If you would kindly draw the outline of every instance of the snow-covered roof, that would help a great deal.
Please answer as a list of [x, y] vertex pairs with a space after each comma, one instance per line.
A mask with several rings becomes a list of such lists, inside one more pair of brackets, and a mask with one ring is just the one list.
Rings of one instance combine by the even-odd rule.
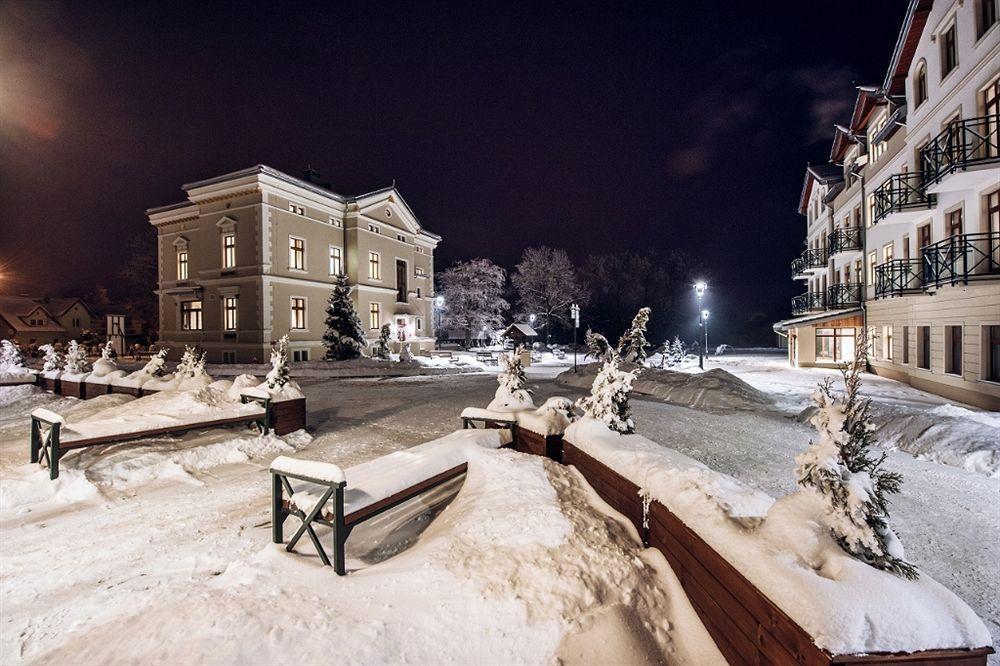
[[774, 332], [782, 332], [807, 324], [816, 324], [848, 317], [861, 313], [863, 309], [859, 308], [831, 311], [807, 315], [777, 322], [773, 326]]
[[[5, 321], [17, 332], [65, 332], [61, 325], [55, 322], [51, 313], [38, 301], [29, 297], [17, 296], [0, 296], [0, 317]], [[41, 310], [47, 320], [45, 324], [33, 326], [29, 325], [27, 318], [37, 310]]]
[[525, 336], [532, 337], [537, 336], [537, 333], [530, 325], [522, 323], [513, 323], [504, 331], [503, 335], [505, 336], [514, 331], [518, 331]]

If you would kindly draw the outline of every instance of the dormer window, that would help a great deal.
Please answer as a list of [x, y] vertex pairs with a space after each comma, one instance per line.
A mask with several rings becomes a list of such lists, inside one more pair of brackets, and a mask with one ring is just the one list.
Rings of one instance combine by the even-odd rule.
[[887, 123], [887, 117], [883, 112], [871, 126], [868, 133], [869, 155], [870, 164], [874, 162], [884, 153], [886, 146], [886, 141], [875, 141], [878, 135], [885, 127]]

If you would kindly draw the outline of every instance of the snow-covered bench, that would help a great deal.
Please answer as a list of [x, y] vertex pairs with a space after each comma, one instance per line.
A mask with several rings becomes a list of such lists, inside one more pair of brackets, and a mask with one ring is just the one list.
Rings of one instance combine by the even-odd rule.
[[477, 362], [483, 363], [487, 365], [499, 365], [499, 357], [492, 352], [486, 351], [481, 351], [477, 353], [476, 358]]
[[[117, 443], [168, 434], [175, 434], [207, 428], [244, 424], [258, 427], [262, 433], [267, 434], [271, 420], [271, 397], [264, 391], [254, 393], [248, 389], [241, 397], [240, 404], [246, 406], [236, 410], [238, 413], [210, 419], [179, 416], [168, 425], [137, 427], [135, 423], [105, 423], [87, 424], [87, 429], [81, 424], [76, 424], [77, 432], [65, 432], [69, 427], [62, 416], [44, 408], [35, 409], [30, 416], [30, 463], [48, 464], [51, 480], [58, 478], [60, 460], [65, 453], [71, 450], [106, 444]], [[256, 408], [251, 407], [251, 403], [256, 403]]]
[[501, 412], [473, 407], [469, 407], [464, 409], [461, 414], [461, 418], [463, 429], [490, 428], [494, 429], [498, 428], [510, 430], [512, 437], [516, 437], [517, 421], [517, 417], [515, 413], [511, 412]]
[[502, 430], [460, 431], [409, 449], [398, 451], [343, 470], [335, 464], [279, 456], [269, 466], [272, 477], [272, 539], [275, 544], [284, 542], [283, 522], [290, 515], [300, 518], [301, 524], [286, 546], [290, 553], [304, 533], [308, 534], [323, 564], [330, 567], [330, 559], [314, 529], [315, 523], [332, 528], [333, 567], [338, 575], [346, 575], [345, 542], [355, 526], [466, 472], [469, 452], [471, 447], [498, 448], [510, 442], [510, 434]]

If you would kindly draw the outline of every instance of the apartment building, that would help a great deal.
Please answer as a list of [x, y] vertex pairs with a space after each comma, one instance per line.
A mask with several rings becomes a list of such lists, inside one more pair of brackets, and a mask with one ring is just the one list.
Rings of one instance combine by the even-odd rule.
[[325, 330], [325, 310], [335, 276], [345, 274], [352, 286], [352, 297], [372, 346], [385, 323], [391, 326], [394, 344], [409, 343], [413, 350], [433, 348], [433, 252], [441, 238], [423, 228], [394, 185], [356, 196], [339, 195], [312, 170], [299, 179], [262, 164], [243, 170], [183, 185], [187, 200], [146, 211], [158, 234], [159, 341], [178, 355], [187, 343], [206, 350], [210, 362], [225, 363], [267, 361], [271, 342], [288, 334], [292, 360], [316, 360], [326, 353], [321, 341]]
[[1000, 25], [997, 0], [911, 0], [882, 86], [860, 87], [850, 123], [836, 128], [828, 163], [807, 168], [798, 210], [806, 217], [806, 250], [792, 262], [793, 279], [801, 280], [806, 291], [792, 300], [793, 318], [774, 324], [776, 330], [789, 336], [789, 361], [796, 366], [832, 366], [854, 359], [856, 335], [868, 327], [870, 370], [958, 401], [1000, 411]]

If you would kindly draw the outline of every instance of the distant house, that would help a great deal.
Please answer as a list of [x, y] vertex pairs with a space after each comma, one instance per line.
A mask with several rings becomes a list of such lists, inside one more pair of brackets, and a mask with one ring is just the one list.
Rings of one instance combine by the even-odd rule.
[[35, 345], [65, 343], [72, 339], [78, 339], [86, 330], [101, 334], [103, 322], [88, 305], [78, 298], [65, 298], [53, 299], [22, 296], [0, 296], [0, 338], [11, 339], [23, 345]]
[[512, 342], [515, 345], [522, 344], [530, 346], [538, 334], [530, 325], [523, 323], [513, 323], [502, 333], [501, 337]]

